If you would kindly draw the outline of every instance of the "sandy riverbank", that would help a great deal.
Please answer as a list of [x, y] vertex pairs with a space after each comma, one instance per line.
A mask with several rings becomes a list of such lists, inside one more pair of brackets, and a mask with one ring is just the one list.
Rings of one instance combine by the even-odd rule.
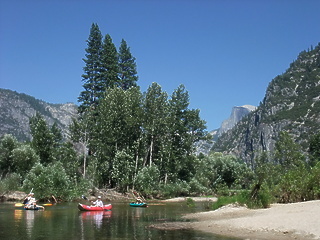
[[162, 229], [175, 229], [190, 228], [224, 236], [236, 237], [242, 239], [275, 239], [279, 240], [304, 239], [320, 239], [320, 200], [289, 204], [273, 204], [269, 209], [260, 209], [254, 210], [243, 207], [231, 206], [226, 206], [214, 211], [190, 214], [186, 215], [182, 218], [192, 220], [192, 222], [166, 223], [155, 227]]

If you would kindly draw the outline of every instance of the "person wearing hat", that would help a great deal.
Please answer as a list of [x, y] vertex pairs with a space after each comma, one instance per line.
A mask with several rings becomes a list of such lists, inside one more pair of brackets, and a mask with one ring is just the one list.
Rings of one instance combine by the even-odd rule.
[[28, 197], [24, 200], [28, 200], [27, 201], [25, 204], [25, 208], [28, 209], [44, 209], [44, 207], [42, 206], [37, 205], [37, 202], [34, 196], [34, 193], [30, 193]]
[[104, 204], [101, 199], [101, 196], [98, 196], [97, 200], [93, 202], [94, 201], [90, 201], [95, 205], [93, 206], [99, 207], [103, 207], [104, 205]]
[[25, 198], [23, 202], [24, 205], [25, 203], [25, 205], [29, 203], [32, 198], [34, 198], [34, 193], [30, 192]]

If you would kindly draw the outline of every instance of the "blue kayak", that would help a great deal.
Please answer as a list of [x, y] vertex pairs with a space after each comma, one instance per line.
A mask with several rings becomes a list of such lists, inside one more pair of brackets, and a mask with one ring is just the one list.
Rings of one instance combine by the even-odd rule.
[[131, 207], [146, 207], [149, 206], [145, 203], [137, 203], [133, 202], [129, 204]]

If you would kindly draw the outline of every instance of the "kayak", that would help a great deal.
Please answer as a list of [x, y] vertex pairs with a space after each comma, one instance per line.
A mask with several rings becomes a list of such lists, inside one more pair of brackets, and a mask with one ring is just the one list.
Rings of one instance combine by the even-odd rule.
[[99, 211], [110, 210], [112, 209], [112, 205], [110, 204], [104, 205], [104, 207], [92, 206], [81, 204], [79, 202], [78, 207], [78, 209], [81, 211]]
[[133, 202], [129, 204], [131, 207], [147, 207], [148, 206], [147, 203], [137, 203]]
[[24, 209], [27, 210], [44, 210], [44, 207], [42, 206], [36, 205], [38, 206], [24, 206]]
[[[16, 202], [15, 207], [25, 207], [25, 204], [21, 203], [17, 203]], [[42, 206], [51, 206], [54, 204], [50, 203], [44, 203], [46, 204], [42, 204]]]

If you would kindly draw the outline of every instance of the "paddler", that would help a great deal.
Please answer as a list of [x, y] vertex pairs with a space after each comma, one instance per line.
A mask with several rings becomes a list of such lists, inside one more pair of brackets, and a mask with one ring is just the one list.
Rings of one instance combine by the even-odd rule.
[[104, 204], [102, 200], [101, 201], [101, 196], [98, 196], [96, 201], [93, 201], [95, 202], [91, 201], [92, 203], [93, 204], [95, 205], [93, 206], [100, 207], [104, 207]]

